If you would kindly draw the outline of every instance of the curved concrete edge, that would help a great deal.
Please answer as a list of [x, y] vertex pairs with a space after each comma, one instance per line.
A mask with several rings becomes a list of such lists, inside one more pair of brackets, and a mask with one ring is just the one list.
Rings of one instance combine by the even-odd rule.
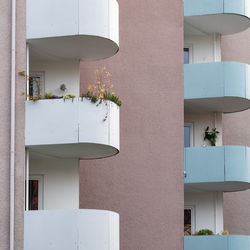
[[218, 146], [214, 147], [203, 147], [185, 148], [184, 153], [184, 167], [186, 174], [184, 182], [185, 184], [185, 190], [220, 191], [242, 191], [250, 188], [250, 148], [243, 146]]
[[71, 249], [74, 250], [80, 249], [107, 250], [119, 250], [119, 215], [115, 212], [103, 210], [98, 210], [80, 209], [78, 210], [49, 210], [25, 211], [24, 218], [24, 250], [42, 250], [46, 249], [65, 250]]
[[184, 236], [184, 250], [212, 250], [210, 249], [227, 250], [237, 249], [244, 250], [249, 250], [250, 248], [250, 236], [244, 235], [213, 235], [209, 236]]
[[250, 65], [237, 62], [215, 62], [211, 63], [189, 64], [184, 65], [184, 88], [185, 108], [196, 111], [205, 111], [234, 112], [242, 111], [250, 108]]
[[184, 15], [185, 17], [189, 16], [204, 15], [208, 15], [229, 14], [233, 14], [243, 16], [249, 18], [250, 18], [250, 5], [248, 0], [236, 0], [238, 1], [230, 0], [210, 0], [208, 6], [207, 1], [201, 0], [184, 0]]
[[[36, 0], [38, 1], [27, 0], [27, 40], [31, 46], [31, 55], [32, 59], [46, 60], [55, 59], [70, 59], [95, 60], [102, 59], [113, 56], [119, 49], [119, 6], [117, 0], [105, 0], [101, 1], [97, 0], [53, 0], [53, 3], [49, 0]], [[42, 12], [43, 18], [40, 17]]]
[[[26, 124], [25, 129], [25, 146], [31, 150], [31, 153], [35, 153], [36, 157], [40, 155], [50, 157], [92, 159], [108, 157], [119, 153], [120, 141], [119, 107], [115, 104], [109, 101], [105, 101], [98, 105], [85, 98], [77, 98], [70, 100], [55, 99], [45, 100], [40, 100], [35, 102], [31, 101], [26, 101], [26, 107], [25, 120]], [[107, 115], [107, 120], [103, 120]]]
[[185, 30], [185, 34], [188, 34], [194, 32], [194, 29], [205, 34], [210, 34], [214, 33], [221, 34], [231, 34], [240, 32], [250, 27], [250, 5], [248, 0], [240, 0], [236, 1], [232, 0], [219, 0], [221, 1], [213, 0], [209, 1], [209, 4], [203, 0], [184, 0], [184, 10]]

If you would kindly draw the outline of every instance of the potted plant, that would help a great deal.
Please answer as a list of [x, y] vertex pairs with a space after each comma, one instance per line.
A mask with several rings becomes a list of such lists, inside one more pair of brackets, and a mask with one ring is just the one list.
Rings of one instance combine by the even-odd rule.
[[219, 130], [218, 132], [216, 128], [211, 128], [213, 129], [209, 130], [209, 126], [207, 126], [207, 128], [205, 130], [204, 137], [204, 141], [207, 140], [210, 142], [211, 146], [216, 146], [217, 135], [219, 134]]

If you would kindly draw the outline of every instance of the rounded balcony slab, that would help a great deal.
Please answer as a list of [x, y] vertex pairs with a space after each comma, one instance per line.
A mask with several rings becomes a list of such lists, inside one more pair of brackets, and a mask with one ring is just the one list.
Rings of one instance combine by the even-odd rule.
[[185, 191], [219, 191], [230, 192], [250, 189], [250, 148], [243, 146], [216, 146], [214, 147], [195, 147], [185, 148], [184, 160], [185, 176], [184, 182], [185, 184]]
[[25, 130], [25, 146], [30, 150], [31, 158], [69, 158], [94, 159], [108, 157], [119, 153], [119, 107], [115, 104], [109, 101], [105, 101], [98, 105], [91, 103], [91, 101], [85, 98], [75, 98], [67, 100], [56, 99], [33, 101], [26, 101], [26, 112], [25, 119], [26, 123]]
[[119, 215], [115, 212], [100, 210], [90, 210], [81, 209], [77, 210], [49, 210], [25, 211], [24, 218], [24, 250], [43, 250], [47, 249], [64, 250], [81, 250], [85, 249], [98, 250], [119, 250]]
[[188, 64], [184, 64], [184, 96], [185, 112], [220, 112], [227, 113], [243, 111], [250, 108], [250, 66], [247, 64], [236, 62], [216, 62], [212, 63]]
[[[27, 40], [30, 45], [30, 54], [31, 60], [96, 60], [110, 57], [117, 53], [119, 49], [119, 7], [116, 0], [80, 0], [35, 0], [27, 0]], [[43, 13], [43, 17], [41, 19], [41, 13]]]
[[215, 33], [220, 34], [231, 34], [240, 32], [250, 27], [250, 5], [248, 0], [210, 0], [209, 2], [205, 0], [184, 0], [184, 30], [186, 35], [192, 35], [211, 34]]

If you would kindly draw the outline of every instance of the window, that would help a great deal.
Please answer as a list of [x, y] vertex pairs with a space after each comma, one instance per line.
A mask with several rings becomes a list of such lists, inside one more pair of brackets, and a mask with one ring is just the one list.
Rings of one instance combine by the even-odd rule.
[[184, 127], [184, 147], [192, 147], [193, 145], [193, 123], [187, 122], [185, 122]]
[[30, 72], [29, 89], [29, 96], [32, 97], [39, 97], [44, 94], [44, 72]]
[[41, 176], [30, 176], [29, 183], [29, 210], [38, 210], [43, 209], [43, 176], [39, 175]]
[[184, 48], [184, 64], [189, 64], [190, 60], [189, 59], [190, 55], [189, 54], [189, 48]]
[[193, 63], [193, 48], [192, 44], [185, 44], [184, 49], [184, 64], [189, 64]]
[[184, 209], [184, 234], [185, 236], [192, 235], [194, 232], [195, 234], [195, 219], [194, 215], [195, 211], [195, 207], [193, 206], [185, 206]]

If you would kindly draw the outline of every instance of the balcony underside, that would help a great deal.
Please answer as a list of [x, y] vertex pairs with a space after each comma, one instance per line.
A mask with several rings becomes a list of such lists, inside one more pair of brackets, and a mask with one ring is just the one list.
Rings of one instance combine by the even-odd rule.
[[247, 64], [236, 62], [216, 62], [212, 63], [188, 64], [184, 64], [184, 96], [185, 112], [222, 112], [226, 113], [243, 111], [250, 108], [250, 66]]
[[248, 99], [237, 97], [227, 97], [223, 96], [225, 97], [221, 97], [213, 98], [214, 97], [209, 98], [191, 99], [186, 99], [184, 102], [185, 112], [190, 113], [194, 113], [213, 112], [217, 112], [230, 113], [242, 111], [246, 110], [250, 108], [250, 100]]
[[184, 164], [186, 175], [184, 182], [185, 184], [185, 191], [221, 191], [230, 192], [250, 189], [250, 148], [242, 146], [217, 146], [213, 147], [201, 147], [185, 148], [184, 160]]
[[250, 27], [250, 5], [248, 0], [239, 0], [235, 1], [229, 0], [212, 0], [208, 1], [204, 0], [184, 0], [184, 30], [186, 35], [192, 35], [211, 34], [216, 33], [225, 35], [226, 34], [231, 34], [243, 31]]
[[93, 250], [119, 250], [119, 215], [116, 213], [108, 211], [96, 210], [40, 210], [38, 211], [26, 211], [24, 218], [24, 250], [46, 250], [50, 249], [57, 250], [86, 250], [84, 249]]
[[119, 153], [119, 151], [117, 148], [107, 145], [91, 143], [76, 143], [74, 144], [41, 145], [29, 146], [25, 147], [28, 148], [30, 153], [30, 159], [63, 158], [71, 158], [90, 159], [94, 159], [103, 158], [115, 155]]
[[218, 235], [213, 235], [211, 236], [185, 236], [184, 239], [184, 250], [249, 250], [250, 248], [250, 236], [242, 235], [230, 235], [226, 236]]
[[71, 100], [54, 99], [34, 101], [30, 101], [26, 102], [25, 129], [25, 146], [30, 149], [32, 158], [54, 157], [59, 158], [70, 158], [93, 159], [107, 157], [117, 154], [119, 151], [119, 107], [115, 104], [109, 101], [103, 102], [97, 106], [87, 99], [76, 98]]
[[211, 34], [215, 33], [225, 35], [232, 34], [244, 31], [250, 27], [250, 20], [248, 17], [240, 15], [234, 14], [225, 14], [221, 13], [223, 14], [204, 15], [198, 16], [188, 16], [184, 17], [184, 34], [187, 35], [202, 35]]
[[73, 36], [56, 37], [36, 39], [29, 39], [28, 42], [30, 46], [30, 61], [46, 61], [69, 60], [97, 60], [107, 58], [112, 56], [118, 52], [119, 48], [118, 44], [112, 40], [102, 37], [87, 35], [77, 35]]

